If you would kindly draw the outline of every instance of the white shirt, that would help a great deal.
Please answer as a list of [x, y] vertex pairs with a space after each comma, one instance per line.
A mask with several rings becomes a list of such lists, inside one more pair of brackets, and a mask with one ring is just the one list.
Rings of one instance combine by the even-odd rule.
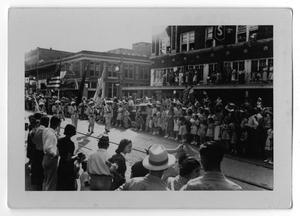
[[110, 157], [106, 149], [98, 149], [98, 151], [90, 155], [88, 159], [87, 166], [87, 170], [89, 174], [104, 175], [111, 175], [110, 170], [107, 164], [106, 163]]
[[50, 154], [54, 156], [56, 156], [58, 154], [57, 145], [57, 136], [55, 130], [51, 128], [45, 128], [43, 131], [42, 139], [43, 141], [43, 150], [45, 154]]

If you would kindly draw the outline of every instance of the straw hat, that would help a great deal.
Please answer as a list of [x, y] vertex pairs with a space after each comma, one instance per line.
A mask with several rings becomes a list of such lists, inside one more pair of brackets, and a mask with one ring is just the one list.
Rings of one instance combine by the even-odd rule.
[[164, 146], [156, 144], [155, 143], [149, 150], [149, 155], [146, 156], [142, 162], [144, 167], [149, 170], [155, 171], [159, 171], [164, 170], [174, 165], [176, 160], [174, 155], [168, 154], [168, 153]]

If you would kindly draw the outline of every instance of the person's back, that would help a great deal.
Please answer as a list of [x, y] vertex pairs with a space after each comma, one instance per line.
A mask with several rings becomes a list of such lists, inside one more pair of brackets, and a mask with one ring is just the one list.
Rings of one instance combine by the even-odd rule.
[[237, 184], [233, 182], [228, 179], [220, 172], [206, 172], [204, 175], [194, 179], [190, 180], [187, 184], [183, 189], [186, 190], [241, 190], [242, 188]]
[[147, 190], [152, 191], [159, 191], [168, 190], [167, 185], [159, 177], [149, 174], [145, 175], [147, 176], [142, 177], [138, 177], [130, 179], [130, 180], [121, 186], [118, 190], [122, 190], [139, 191]]
[[167, 150], [161, 145], [152, 145], [149, 150], [149, 154], [144, 158], [142, 163], [145, 168], [149, 170], [149, 174], [143, 177], [132, 178], [127, 182], [118, 188], [118, 190], [122, 190], [141, 191], [143, 190], [160, 191], [168, 190], [166, 183], [162, 179], [165, 170], [174, 165], [175, 161], [175, 156], [168, 154]]
[[203, 176], [190, 180], [181, 190], [241, 190], [242, 188], [237, 184], [231, 181], [225, 177], [221, 170], [221, 164], [224, 154], [224, 149], [218, 142], [214, 141], [210, 141], [203, 144], [200, 148], [200, 153], [201, 163], [203, 168], [205, 172]]

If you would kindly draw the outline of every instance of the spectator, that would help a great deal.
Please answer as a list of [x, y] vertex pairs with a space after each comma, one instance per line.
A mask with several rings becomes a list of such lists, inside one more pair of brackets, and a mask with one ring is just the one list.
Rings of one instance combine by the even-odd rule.
[[169, 177], [167, 183], [169, 189], [172, 190], [180, 190], [188, 181], [197, 177], [200, 175], [200, 164], [196, 159], [192, 157], [184, 158], [182, 162], [179, 162], [179, 175], [178, 175], [175, 177]]
[[111, 165], [108, 160], [110, 158], [108, 154], [107, 150], [109, 146], [109, 139], [107, 136], [103, 136], [99, 139], [98, 146], [98, 151], [90, 155], [88, 159], [87, 165], [87, 169], [90, 176], [90, 189], [93, 190], [110, 190], [112, 185], [112, 175], [111, 170], [114, 166]]
[[215, 141], [211, 141], [206, 143], [200, 147], [200, 152], [201, 164], [204, 170], [204, 175], [197, 178], [191, 180], [184, 186], [183, 186], [182, 190], [242, 190], [241, 186], [231, 181], [225, 177], [221, 170], [221, 163], [223, 158], [224, 152], [223, 148]]
[[114, 190], [118, 188], [120, 186], [125, 183], [125, 173], [127, 168], [126, 167], [126, 160], [125, 155], [131, 152], [132, 148], [132, 143], [131, 141], [126, 139], [122, 139], [118, 147], [115, 152], [117, 153], [109, 159], [109, 162], [114, 163], [116, 163], [118, 167], [116, 171], [113, 173], [113, 177], [112, 188]]
[[120, 187], [119, 186], [118, 190], [157, 190], [155, 191], [164, 190], [168, 190], [167, 186], [161, 179], [163, 174], [165, 170], [174, 165], [175, 161], [175, 157], [172, 155], [168, 154], [167, 150], [161, 145], [153, 145], [149, 150], [149, 155], [144, 158], [143, 162], [143, 166], [149, 170], [149, 174], [148, 174], [144, 177], [133, 178], [131, 179]]
[[57, 145], [60, 158], [57, 173], [57, 190], [74, 190], [76, 189], [75, 184], [76, 180], [74, 162], [73, 156], [75, 148], [73, 141], [71, 141], [71, 137], [75, 135], [76, 133], [76, 129], [74, 125], [69, 124], [65, 127], [64, 134], [66, 136], [58, 140], [58, 144]]
[[32, 164], [31, 183], [34, 187], [35, 190], [42, 190], [43, 181], [44, 177], [44, 172], [42, 164], [43, 159], [44, 155], [43, 148], [43, 131], [48, 127], [49, 123], [49, 119], [47, 116], [43, 116], [40, 121], [40, 124], [36, 131], [32, 140], [34, 144], [35, 148]]
[[57, 174], [58, 153], [57, 148], [57, 136], [56, 132], [58, 127], [60, 126], [61, 121], [58, 116], [53, 116], [50, 121], [50, 128], [44, 128], [42, 137], [43, 143], [43, 148], [44, 154], [42, 164], [44, 172], [43, 190], [56, 190]]

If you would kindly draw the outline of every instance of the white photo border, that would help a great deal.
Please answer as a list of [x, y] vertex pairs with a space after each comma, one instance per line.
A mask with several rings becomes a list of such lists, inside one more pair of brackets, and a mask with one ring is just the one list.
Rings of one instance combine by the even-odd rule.
[[292, 204], [292, 81], [292, 10], [288, 8], [58, 8], [69, 13], [70, 9], [74, 15], [78, 12], [85, 12], [87, 17], [91, 13], [101, 13], [101, 10], [111, 10], [111, 14], [116, 14], [117, 10], [125, 10], [130, 13], [134, 20], [142, 20], [133, 18], [142, 15], [150, 20], [152, 16], [162, 16], [159, 25], [240, 25], [274, 25], [274, 80], [273, 84], [274, 100], [274, 191], [189, 191], [151, 192], [147, 191], [127, 192], [110, 191], [106, 192], [87, 191], [77, 192], [47, 192], [25, 191], [24, 156], [24, 113], [24, 53], [20, 51], [26, 38], [26, 26], [22, 25], [22, 16], [32, 16], [36, 19], [46, 11], [51, 10], [55, 12], [56, 8], [11, 8], [9, 11], [8, 42], [8, 206], [12, 208], [290, 208]]

